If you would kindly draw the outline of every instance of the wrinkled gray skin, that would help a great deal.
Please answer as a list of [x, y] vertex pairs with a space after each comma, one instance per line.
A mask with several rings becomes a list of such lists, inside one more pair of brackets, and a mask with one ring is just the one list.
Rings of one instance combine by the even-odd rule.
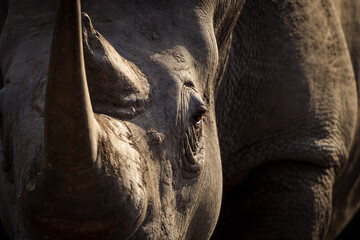
[[334, 1], [280, 0], [269, 1], [253, 0], [245, 3], [233, 34], [233, 47], [230, 55], [228, 69], [217, 91], [216, 100], [216, 111], [220, 145], [224, 174], [224, 195], [219, 222], [212, 239], [334, 239], [341, 231], [359, 207], [360, 203], [359, 113], [358, 108], [360, 25], [359, 15], [360, 1], [338, 0]]
[[219, 215], [222, 192], [222, 180], [220, 154], [215, 119], [214, 88], [224, 68], [230, 43], [230, 35], [243, 3], [235, 0], [183, 1], [132, 1], [88, 0], [83, 2], [82, 28], [78, 0], [20, 0], [1, 0], [0, 5], [1, 14], [0, 63], [5, 85], [0, 91], [1, 140], [0, 163], [0, 216], [11, 239], [209, 239]]
[[[58, 26], [53, 37], [56, 9], [56, 1], [0, 1], [1, 22], [0, 63], [6, 85], [0, 92], [2, 170], [0, 174], [1, 218], [12, 238], [89, 239], [208, 239], [215, 227], [221, 200], [221, 169], [215, 123], [214, 89], [224, 70], [230, 46], [230, 32], [244, 2], [236, 1], [83, 1], [83, 41], [77, 33], [76, 20], [69, 9], [58, 16]], [[224, 195], [222, 211], [214, 239], [333, 239], [342, 229], [359, 206], [360, 168], [358, 159], [358, 97], [356, 85], [359, 76], [358, 69], [359, 24], [355, 14], [360, 7], [358, 1], [247, 0], [236, 26], [228, 69], [216, 93], [216, 108], [224, 176]], [[207, 107], [207, 111], [199, 126], [195, 121]], [[81, 56], [81, 42], [84, 46], [85, 70]]]

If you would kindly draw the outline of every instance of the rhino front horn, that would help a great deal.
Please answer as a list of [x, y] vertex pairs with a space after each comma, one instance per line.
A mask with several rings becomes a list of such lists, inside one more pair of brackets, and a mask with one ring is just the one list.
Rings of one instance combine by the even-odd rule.
[[45, 156], [51, 165], [57, 165], [66, 166], [66, 170], [78, 170], [91, 168], [97, 154], [97, 133], [98, 126], [93, 113], [89, 95], [84, 64], [81, 21], [80, 0], [60, 0], [59, 4], [52, 45], [49, 67], [45, 106], [45, 132], [44, 136], [45, 150]]
[[[138, 229], [145, 217], [147, 206], [147, 197], [144, 187], [140, 167], [140, 154], [126, 141], [120, 141], [127, 136], [125, 127], [117, 129], [118, 135], [104, 127], [110, 120], [101, 116], [94, 116], [90, 99], [84, 65], [80, 4], [80, 0], [60, 0], [56, 20], [52, 44], [45, 101], [44, 132], [44, 149], [39, 151], [43, 156], [36, 166], [26, 170], [30, 173], [24, 177], [19, 197], [21, 217], [28, 231], [37, 239], [126, 239]], [[117, 122], [117, 127], [122, 124]]]

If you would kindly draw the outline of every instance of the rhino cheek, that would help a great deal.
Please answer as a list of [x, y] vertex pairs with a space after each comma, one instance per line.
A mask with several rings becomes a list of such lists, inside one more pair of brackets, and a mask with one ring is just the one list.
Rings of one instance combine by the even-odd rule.
[[[145, 187], [146, 173], [146, 160], [139, 153], [140, 146], [136, 146], [130, 138], [131, 134], [127, 126], [123, 123], [121, 123], [116, 120], [100, 115], [97, 120], [102, 128], [99, 144], [99, 152], [96, 164], [98, 169], [101, 169], [101, 173], [110, 178], [116, 180], [116, 184], [122, 203], [118, 203], [118, 207], [123, 213], [123, 221], [129, 225], [124, 229], [137, 228], [144, 219], [147, 206], [147, 195]], [[114, 184], [113, 182], [109, 184]]]

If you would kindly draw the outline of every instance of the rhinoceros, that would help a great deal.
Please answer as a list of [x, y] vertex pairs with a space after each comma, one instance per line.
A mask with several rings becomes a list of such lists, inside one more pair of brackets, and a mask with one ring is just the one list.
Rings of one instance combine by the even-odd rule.
[[[224, 189], [223, 204], [218, 226], [212, 239], [334, 239], [359, 206], [358, 109], [358, 45], [356, 11], [360, 7], [356, 1], [252, 0], [131, 1], [87, 0], [80, 8], [80, 1], [0, 0], [0, 64], [2, 75], [0, 83], [0, 165], [0, 216], [11, 239], [209, 239], [219, 216], [223, 185]], [[220, 161], [218, 134], [220, 142], [222, 165]]]
[[0, 93], [1, 132], [0, 177], [0, 216], [11, 239], [209, 239], [218, 218], [222, 195], [222, 171], [215, 117], [214, 88], [224, 70], [230, 44], [230, 34], [244, 2], [235, 0], [219, 1], [123, 1], [97, 0], [83, 1], [82, 7], [79, 0], [35, 0], [7, 1], [1, 0], [1, 13], [0, 64], [4, 83]]

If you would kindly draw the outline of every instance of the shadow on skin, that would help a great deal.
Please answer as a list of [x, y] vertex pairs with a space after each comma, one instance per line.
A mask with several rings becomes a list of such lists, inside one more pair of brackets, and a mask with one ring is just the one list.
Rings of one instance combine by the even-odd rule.
[[10, 240], [10, 239], [5, 230], [3, 226], [1, 220], [0, 222], [0, 239], [5, 240]]
[[350, 222], [346, 227], [336, 239], [337, 240], [356, 239], [360, 239], [360, 231], [358, 227], [360, 224], [360, 211], [358, 211], [354, 216]]

